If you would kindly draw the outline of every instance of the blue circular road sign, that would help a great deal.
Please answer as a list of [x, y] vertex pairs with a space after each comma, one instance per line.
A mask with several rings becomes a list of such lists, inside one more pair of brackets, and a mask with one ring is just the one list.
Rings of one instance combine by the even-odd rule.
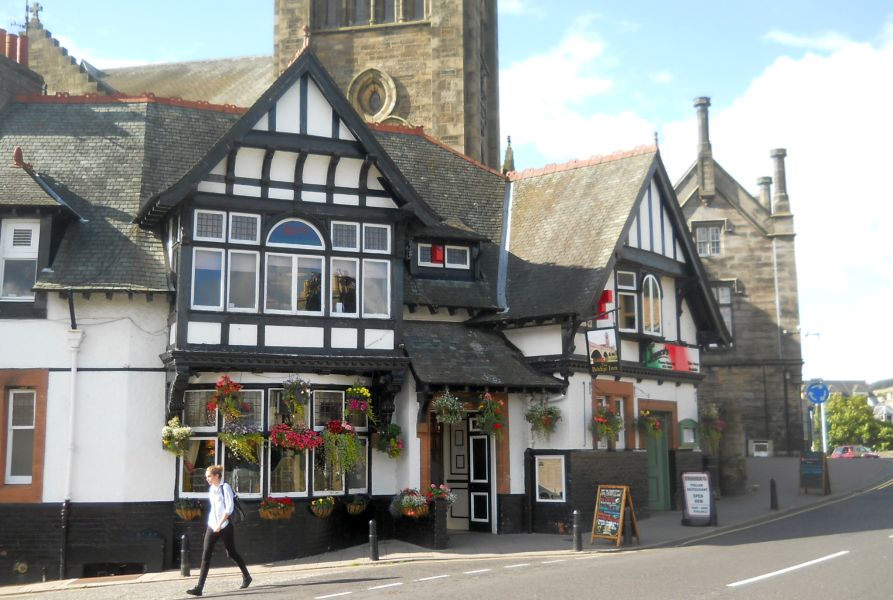
[[814, 404], [822, 404], [827, 401], [829, 394], [829, 388], [824, 382], [817, 382], [809, 385], [806, 389], [806, 395], [808, 400]]

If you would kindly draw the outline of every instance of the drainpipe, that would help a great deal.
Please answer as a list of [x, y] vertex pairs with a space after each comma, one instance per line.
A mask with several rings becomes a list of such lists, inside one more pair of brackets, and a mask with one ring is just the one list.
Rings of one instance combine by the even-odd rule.
[[69, 419], [68, 442], [65, 477], [64, 498], [61, 513], [61, 531], [59, 580], [66, 579], [67, 563], [67, 549], [69, 534], [69, 525], [71, 498], [72, 476], [74, 464], [74, 451], [77, 381], [78, 356], [85, 333], [77, 328], [74, 306], [74, 292], [69, 292], [68, 301], [71, 327], [68, 333], [68, 344], [71, 354], [69, 390]]

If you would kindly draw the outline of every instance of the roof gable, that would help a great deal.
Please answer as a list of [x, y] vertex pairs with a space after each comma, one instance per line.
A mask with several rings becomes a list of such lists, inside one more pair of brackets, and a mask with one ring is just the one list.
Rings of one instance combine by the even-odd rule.
[[309, 48], [305, 48], [273, 84], [242, 117], [176, 184], [151, 198], [141, 209], [138, 218], [141, 225], [152, 226], [192, 191], [341, 204], [400, 208], [412, 212], [428, 225], [437, 223], [438, 219], [403, 176]]

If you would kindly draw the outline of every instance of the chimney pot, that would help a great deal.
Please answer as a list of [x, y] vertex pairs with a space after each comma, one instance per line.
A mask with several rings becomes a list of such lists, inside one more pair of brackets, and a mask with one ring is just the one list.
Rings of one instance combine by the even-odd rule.
[[788, 196], [786, 188], [786, 177], [784, 160], [787, 154], [785, 149], [781, 148], [777, 148], [770, 151], [770, 157], [775, 161], [775, 174], [774, 179], [775, 185], [775, 189], [772, 201], [772, 214], [784, 213], [785, 214], [790, 213], [790, 208]]
[[772, 182], [772, 178], [767, 176], [757, 178], [757, 184], [759, 188], [759, 202], [767, 211], [771, 211], [770, 188]]
[[28, 67], [29, 58], [28, 49], [28, 37], [25, 35], [21, 35], [18, 40], [18, 61], [22, 66]]
[[715, 195], [715, 171], [711, 145], [709, 139], [709, 129], [708, 108], [710, 104], [710, 97], [699, 97], [694, 99], [694, 105], [697, 109], [698, 118], [699, 138], [697, 168], [699, 195], [704, 202], [709, 203]]
[[17, 62], [17, 49], [18, 35], [9, 33], [6, 37], [6, 55], [9, 59]]

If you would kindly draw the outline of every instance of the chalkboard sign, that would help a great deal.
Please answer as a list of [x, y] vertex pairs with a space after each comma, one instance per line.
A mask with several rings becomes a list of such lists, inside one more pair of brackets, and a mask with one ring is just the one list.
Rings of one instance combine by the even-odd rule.
[[800, 480], [800, 487], [804, 493], [808, 493], [809, 488], [822, 490], [825, 495], [830, 494], [830, 482], [828, 474], [827, 460], [826, 455], [822, 452], [804, 452], [800, 458], [799, 472]]
[[[607, 485], [598, 485], [591, 536], [591, 543], [597, 538], [615, 539], [617, 546], [621, 545], [621, 539], [625, 526], [632, 529], [630, 530], [640, 544], [638, 527], [634, 510], [629, 486]], [[625, 523], [625, 519], [628, 514], [629, 522]]]

